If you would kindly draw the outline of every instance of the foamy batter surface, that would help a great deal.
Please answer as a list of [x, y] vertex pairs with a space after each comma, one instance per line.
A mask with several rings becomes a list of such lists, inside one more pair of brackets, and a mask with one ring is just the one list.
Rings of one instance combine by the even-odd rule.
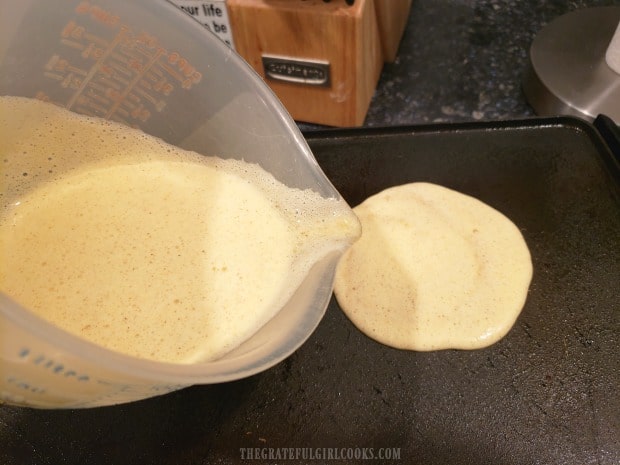
[[80, 116], [38, 101], [4, 97], [0, 99], [0, 146], [4, 176], [0, 230], [0, 290], [28, 309], [68, 331], [116, 351], [155, 360], [185, 363], [215, 358], [237, 346], [273, 316], [291, 296], [314, 261], [333, 249], [341, 248], [358, 233], [358, 223], [342, 201], [324, 199], [314, 193], [287, 188], [257, 166], [189, 153], [117, 124]]
[[497, 341], [509, 331], [523, 307], [532, 275], [532, 265], [528, 248], [518, 228], [505, 216], [479, 200], [440, 186], [426, 183], [414, 183], [390, 188], [369, 198], [354, 209], [362, 224], [362, 237], [345, 254], [338, 267], [335, 282], [335, 294], [342, 309], [359, 329], [379, 342], [398, 348], [425, 351], [451, 348], [470, 349], [485, 347]]

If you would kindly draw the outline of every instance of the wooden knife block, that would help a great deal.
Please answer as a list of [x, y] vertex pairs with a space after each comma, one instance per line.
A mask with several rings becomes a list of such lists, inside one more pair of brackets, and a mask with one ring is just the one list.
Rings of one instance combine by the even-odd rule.
[[236, 50], [265, 80], [279, 98], [295, 120], [333, 126], [359, 126], [363, 123], [385, 60], [393, 60], [406, 22], [411, 0], [357, 0], [351, 6], [342, 0], [226, 0]]

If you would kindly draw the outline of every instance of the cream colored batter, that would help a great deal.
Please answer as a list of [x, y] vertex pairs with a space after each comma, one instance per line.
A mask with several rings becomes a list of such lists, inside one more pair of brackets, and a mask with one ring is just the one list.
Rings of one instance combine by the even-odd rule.
[[35, 100], [4, 97], [0, 99], [0, 150], [3, 168], [2, 205], [0, 220], [0, 289], [24, 307], [68, 331], [113, 350], [148, 359], [185, 363], [216, 358], [247, 339], [282, 307], [302, 281], [311, 264], [330, 251], [342, 248], [359, 233], [359, 224], [344, 202], [323, 198], [314, 193], [287, 188], [256, 165], [202, 156], [178, 149], [141, 133], [117, 124], [80, 116]]
[[451, 348], [468, 349], [482, 348], [499, 340], [510, 330], [524, 305], [532, 275], [532, 264], [528, 248], [520, 231], [508, 218], [479, 200], [440, 186], [426, 183], [412, 183], [391, 188], [372, 196], [354, 209], [362, 224], [362, 238], [346, 252], [338, 267], [335, 282], [335, 294], [342, 309], [359, 329], [377, 341], [398, 348], [425, 351]]

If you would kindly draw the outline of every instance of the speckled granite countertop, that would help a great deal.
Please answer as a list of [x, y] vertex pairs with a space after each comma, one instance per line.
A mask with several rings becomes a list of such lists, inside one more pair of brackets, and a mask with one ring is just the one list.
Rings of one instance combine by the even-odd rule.
[[[413, 0], [409, 21], [403, 36], [396, 61], [385, 65], [363, 126], [383, 126], [484, 120], [489, 121], [524, 118], [535, 115], [522, 93], [521, 82], [523, 74], [527, 67], [529, 47], [537, 32], [556, 17], [577, 9], [600, 6], [620, 5], [617, 0]], [[322, 127], [299, 123], [302, 130], [317, 129]]]

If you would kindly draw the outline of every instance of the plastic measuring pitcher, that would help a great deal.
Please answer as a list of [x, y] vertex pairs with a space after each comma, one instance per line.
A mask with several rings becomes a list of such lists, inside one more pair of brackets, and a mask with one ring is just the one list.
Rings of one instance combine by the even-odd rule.
[[[47, 100], [76, 112], [102, 117], [139, 128], [170, 143], [205, 155], [238, 158], [257, 163], [289, 187], [310, 188], [324, 197], [340, 196], [323, 174], [294, 122], [262, 80], [238, 55], [194, 19], [164, 0], [108, 0], [104, 1], [48, 0], [40, 1], [3, 2], [0, 20], [0, 95], [14, 95]], [[193, 384], [222, 382], [242, 378], [269, 368], [291, 354], [308, 338], [323, 316], [332, 291], [333, 274], [340, 252], [335, 252], [316, 263], [288, 303], [252, 337], [217, 361], [191, 364], [172, 364], [140, 359], [113, 352], [61, 330], [18, 305], [8, 296], [0, 293], [0, 402], [46, 408], [85, 407], [115, 404], [158, 395]]]

